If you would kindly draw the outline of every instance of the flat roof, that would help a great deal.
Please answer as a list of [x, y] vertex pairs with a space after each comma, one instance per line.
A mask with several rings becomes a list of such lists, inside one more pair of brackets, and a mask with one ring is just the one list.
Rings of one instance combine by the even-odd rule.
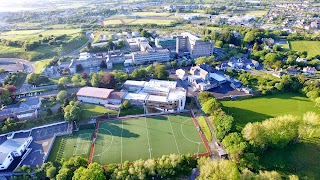
[[158, 87], [161, 88], [168, 88], [172, 89], [176, 88], [177, 84], [177, 82], [175, 81], [169, 81], [163, 80], [151, 79], [150, 81], [145, 83], [145, 86], [156, 88]]
[[145, 82], [146, 81], [141, 81], [127, 80], [124, 84], [124, 85], [131, 86], [142, 86], [140, 87], [144, 86]]
[[127, 93], [124, 98], [124, 99], [129, 100], [145, 100], [147, 98], [148, 94], [144, 93]]
[[163, 102], [167, 102], [167, 97], [165, 96], [149, 95], [147, 99], [149, 101]]
[[26, 137], [28, 138], [23, 138], [9, 139], [5, 141], [5, 142], [0, 145], [0, 153], [9, 153], [16, 150], [22, 145], [29, 139], [33, 137]]
[[226, 79], [226, 78], [216, 73], [210, 73], [210, 77], [220, 82], [223, 81], [227, 80]]
[[109, 97], [110, 93], [114, 91], [113, 89], [100, 88], [92, 87], [84, 87], [82, 88], [78, 91], [76, 95], [79, 96], [84, 96], [97, 98], [106, 99]]

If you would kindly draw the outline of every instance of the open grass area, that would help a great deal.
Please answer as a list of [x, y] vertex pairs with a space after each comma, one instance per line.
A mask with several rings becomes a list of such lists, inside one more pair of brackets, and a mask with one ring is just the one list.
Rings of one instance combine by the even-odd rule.
[[134, 21], [133, 21], [130, 23], [128, 23], [132, 25], [141, 24], [152, 24], [165, 25], [169, 25], [174, 22], [175, 22], [174, 20], [158, 19], [154, 20], [156, 19], [138, 19]]
[[290, 145], [284, 148], [280, 149], [270, 149], [264, 154], [260, 160], [260, 164], [262, 169], [270, 170], [276, 170], [286, 174], [294, 174], [298, 175], [300, 179], [320, 179], [320, 138], [311, 138], [309, 139], [303, 139], [294, 144], [290, 144]]
[[102, 106], [90, 104], [86, 104], [82, 106], [82, 109], [83, 115], [81, 119], [82, 120], [87, 120], [93, 118], [91, 117], [102, 115], [107, 113], [111, 114], [115, 114], [119, 113], [117, 111], [108, 109], [101, 105]]
[[236, 129], [240, 131], [247, 123], [252, 122], [259, 122], [267, 119], [272, 117], [289, 114], [301, 116], [305, 113], [309, 111], [313, 111], [320, 114], [320, 108], [316, 107], [314, 103], [307, 98], [299, 94], [289, 93], [284, 94], [279, 94], [260, 97], [255, 97], [250, 99], [230, 101], [221, 101], [224, 107], [224, 111], [228, 114], [232, 115], [236, 121]]
[[259, 17], [261, 17], [267, 14], [268, 11], [266, 10], [250, 10], [248, 11], [237, 11], [237, 13], [248, 14], [249, 15], [253, 15]]
[[88, 37], [80, 35], [80, 29], [57, 29], [55, 30], [33, 30], [13, 31], [9, 31], [1, 34], [0, 37], [1, 39], [5, 39], [13, 41], [33, 42], [42, 40], [44, 37], [66, 35], [61, 41], [65, 42], [62, 46], [58, 45], [47, 45], [49, 44], [42, 45], [36, 48], [31, 51], [25, 51], [23, 47], [14, 47], [10, 46], [0, 45], [0, 57], [12, 57], [20, 58], [28, 60], [36, 60], [48, 58], [51, 58], [55, 56], [59, 56], [68, 54], [84, 45], [88, 41]]
[[[236, 131], [241, 131], [246, 124], [250, 122], [259, 122], [272, 117], [289, 114], [300, 116], [309, 111], [313, 111], [320, 114], [320, 108], [315, 106], [315, 104], [307, 98], [299, 94], [289, 93], [285, 94], [281, 94], [258, 97], [243, 100], [229, 101], [221, 101], [224, 107], [224, 111], [235, 118], [236, 126]], [[300, 179], [320, 179], [320, 138], [311, 138], [309, 139], [303, 139], [293, 144], [289, 144], [286, 148], [269, 149], [260, 157], [260, 164], [261, 168], [269, 171], [274, 170], [284, 174], [294, 174], [298, 175]]]
[[158, 158], [163, 155], [176, 154], [185, 154], [190, 153], [194, 154], [206, 152], [206, 149], [191, 117], [187, 114], [176, 114], [178, 115], [154, 116], [123, 120], [111, 120], [99, 123], [98, 134], [94, 149], [94, 153], [92, 157], [93, 162], [98, 162], [104, 165], [112, 163], [122, 163], [125, 161], [132, 161], [140, 159]]
[[171, 13], [164, 13], [150, 12], [135, 12], [132, 14], [142, 16], [154, 16], [167, 17], [173, 14]]
[[306, 51], [308, 52], [308, 56], [315, 56], [320, 54], [320, 41], [291, 41], [292, 50], [297, 51]]
[[92, 141], [93, 137], [94, 129], [87, 129], [83, 130], [79, 130], [78, 132], [74, 132], [71, 136], [68, 135], [57, 137], [54, 143], [51, 151], [48, 158], [48, 161], [59, 161], [63, 158], [68, 159], [74, 156], [80, 156], [86, 158], [88, 158], [90, 151]]
[[209, 142], [212, 141], [212, 134], [206, 120], [204, 116], [201, 116], [197, 118], [199, 125], [201, 128], [206, 138]]
[[128, 109], [122, 109], [120, 113], [120, 117], [121, 116], [133, 115], [144, 114], [144, 110], [143, 108], [135, 107], [131, 107]]
[[49, 64], [52, 59], [43, 59], [45, 60], [41, 60], [34, 63], [34, 64], [36, 68], [36, 73], [41, 73], [42, 70]]

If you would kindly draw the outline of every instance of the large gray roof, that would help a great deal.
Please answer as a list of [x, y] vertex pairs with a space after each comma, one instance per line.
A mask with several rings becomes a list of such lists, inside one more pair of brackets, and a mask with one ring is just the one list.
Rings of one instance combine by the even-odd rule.
[[5, 141], [5, 142], [0, 145], [0, 154], [3, 153], [9, 153], [16, 150], [30, 138], [32, 137], [27, 137], [29, 138], [25, 138], [9, 139]]

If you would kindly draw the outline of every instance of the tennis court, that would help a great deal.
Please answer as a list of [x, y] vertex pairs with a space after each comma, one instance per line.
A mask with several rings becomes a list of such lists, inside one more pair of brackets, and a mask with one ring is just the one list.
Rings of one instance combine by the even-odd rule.
[[201, 134], [196, 127], [194, 121], [187, 112], [183, 114], [174, 114], [159, 116], [154, 116], [134, 118], [122, 120], [111, 120], [100, 122], [97, 128], [96, 140], [94, 146], [91, 151], [92, 157], [89, 157], [89, 161], [102, 163], [100, 164], [105, 165], [112, 163], [122, 163], [125, 161], [132, 161], [140, 159], [158, 158], [163, 155], [176, 154], [185, 154], [190, 153], [196, 155], [208, 155], [209, 151], [207, 146], [202, 139]]

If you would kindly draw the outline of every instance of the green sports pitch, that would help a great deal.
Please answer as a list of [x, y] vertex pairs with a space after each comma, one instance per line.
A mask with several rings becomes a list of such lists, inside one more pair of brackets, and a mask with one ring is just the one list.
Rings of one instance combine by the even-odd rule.
[[122, 163], [125, 161], [132, 161], [140, 159], [158, 158], [163, 155], [174, 154], [186, 154], [190, 153], [196, 155], [209, 155], [209, 150], [207, 145], [203, 138], [202, 133], [198, 131], [198, 129], [193, 120], [187, 112], [183, 114], [174, 114], [158, 116], [154, 116], [140, 117], [127, 119], [102, 121], [98, 124], [96, 132], [96, 139], [90, 154], [89, 161], [97, 162], [103, 165], [114, 163]]

